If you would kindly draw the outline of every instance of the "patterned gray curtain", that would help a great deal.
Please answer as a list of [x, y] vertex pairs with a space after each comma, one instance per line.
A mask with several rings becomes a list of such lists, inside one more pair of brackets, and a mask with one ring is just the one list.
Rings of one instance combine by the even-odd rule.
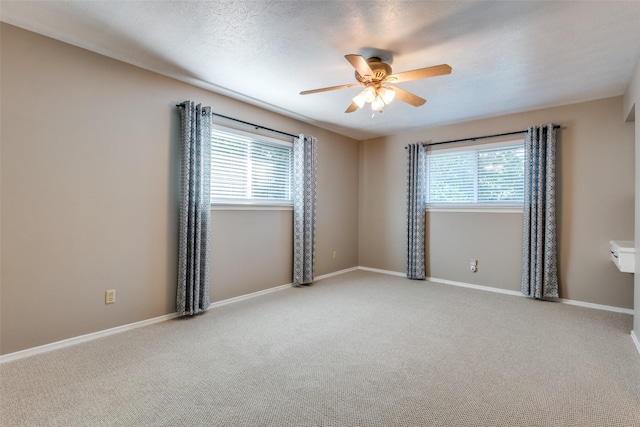
[[554, 125], [549, 124], [545, 126], [535, 126], [528, 129], [525, 139], [524, 197], [523, 240], [522, 293], [529, 297], [538, 299], [558, 298], [557, 255], [556, 239], [555, 188], [556, 137]]
[[312, 284], [314, 276], [314, 269], [316, 214], [317, 176], [317, 138], [301, 135], [294, 139], [293, 150], [293, 213], [294, 217], [293, 248], [293, 286]]
[[408, 159], [407, 188], [407, 278], [411, 279], [422, 280], [426, 279], [425, 262], [425, 227], [426, 205], [425, 185], [426, 173], [426, 147], [421, 143], [407, 145]]
[[194, 315], [207, 309], [210, 304], [209, 289], [210, 229], [210, 177], [211, 131], [212, 116], [210, 107], [203, 107], [186, 100], [181, 106], [181, 192], [179, 220], [179, 236], [177, 306], [177, 312], [186, 315]]

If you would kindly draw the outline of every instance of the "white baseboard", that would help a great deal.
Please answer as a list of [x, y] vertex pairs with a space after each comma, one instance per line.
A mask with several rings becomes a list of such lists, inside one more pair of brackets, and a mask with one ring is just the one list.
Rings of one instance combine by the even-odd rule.
[[207, 310], [229, 304], [256, 297], [262, 295], [286, 289], [291, 288], [293, 284], [289, 284], [281, 285], [279, 286], [263, 290], [223, 300], [217, 302], [211, 303]]
[[35, 347], [0, 356], [0, 364], [55, 350], [115, 334], [145, 326], [150, 325], [179, 317], [179, 313], [171, 313], [166, 315], [161, 316], [141, 321], [120, 326], [92, 333], [75, 337]]
[[[141, 327], [146, 326], [180, 317], [180, 313], [171, 313], [169, 314], [112, 328], [55, 342], [15, 352], [0, 356], [0, 364], [67, 347], [73, 345], [116, 334]], [[228, 304], [255, 297], [261, 295], [289, 288], [293, 285], [287, 284], [272, 288], [220, 301], [210, 304], [207, 310]]]
[[469, 288], [497, 293], [506, 294], [514, 296], [523, 296], [522, 292], [491, 287], [486, 286], [448, 280], [429, 277], [425, 279], [432, 282], [450, 285]]
[[[591, 303], [573, 300], [559, 298], [554, 301], [564, 304], [578, 306], [588, 308], [634, 315], [634, 310], [612, 306]], [[498, 288], [452, 281], [434, 278], [428, 278], [426, 279], [434, 282], [453, 285], [498, 293], [506, 294], [515, 296], [526, 297], [519, 291], [507, 290]]]
[[558, 299], [557, 301], [564, 304], [578, 306], [595, 309], [620, 313], [634, 315], [634, 310], [619, 307], [604, 305], [585, 302], [573, 300], [563, 299]]
[[345, 269], [338, 271], [326, 274], [320, 276], [314, 277], [314, 281], [322, 280], [328, 278], [336, 276], [354, 271], [358, 270], [358, 267], [353, 267], [351, 268]]
[[636, 348], [640, 354], [640, 341], [634, 331], [631, 331], [631, 335], [630, 333], [633, 343], [635, 344]]
[[[454, 281], [430, 277], [427, 277], [425, 280], [437, 283], [463, 287], [510, 295], [524, 297], [522, 293], [518, 291], [508, 290], [480, 285]], [[566, 299], [557, 299], [556, 301], [560, 303], [607, 311], [616, 312], [626, 314], [634, 315], [634, 310], [618, 307], [591, 303]], [[396, 276], [406, 277], [406, 273], [377, 269], [366, 267], [359, 267], [357, 269]]]
[[[11, 353], [4, 355], [0, 355], [0, 364], [9, 362], [62, 348], [115, 334], [129, 330], [180, 317], [180, 313], [171, 313], [166, 315], [153, 318], [104, 330], [59, 341]], [[272, 288], [211, 303], [207, 309], [209, 310], [229, 304], [252, 298], [292, 287], [291, 283]], [[357, 270], [359, 267], [355, 267], [319, 276], [313, 279], [316, 281]]]
[[386, 274], [395, 276], [406, 277], [406, 273], [379, 269], [372, 268], [360, 266], [356, 269], [372, 272]]

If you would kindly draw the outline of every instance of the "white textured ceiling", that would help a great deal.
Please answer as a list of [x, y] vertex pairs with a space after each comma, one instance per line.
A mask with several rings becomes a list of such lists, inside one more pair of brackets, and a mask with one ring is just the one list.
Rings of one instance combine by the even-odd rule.
[[[361, 140], [411, 129], [446, 124], [624, 94], [640, 54], [640, 1], [335, 1], [0, 1], [0, 14], [2, 21], [254, 104]], [[346, 53], [379, 56], [390, 61], [395, 73], [445, 63], [453, 68], [452, 74], [397, 85], [428, 100], [426, 104], [416, 108], [396, 100], [381, 113], [373, 116], [368, 107], [350, 114], [344, 112], [358, 88], [300, 96], [299, 91], [355, 82], [352, 66], [343, 58]]]

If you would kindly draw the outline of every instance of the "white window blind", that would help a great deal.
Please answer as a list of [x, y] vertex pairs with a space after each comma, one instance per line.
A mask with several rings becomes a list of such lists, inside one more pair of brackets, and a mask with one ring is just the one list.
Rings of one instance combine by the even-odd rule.
[[512, 142], [507, 144], [467, 147], [460, 149], [430, 151], [427, 155], [427, 203], [433, 205], [498, 205], [514, 205], [523, 203], [524, 191], [524, 150], [522, 142]]
[[292, 200], [291, 193], [292, 169], [292, 144], [234, 131], [225, 131], [218, 129], [212, 129], [211, 176], [211, 197], [213, 203], [217, 203], [290, 204]]

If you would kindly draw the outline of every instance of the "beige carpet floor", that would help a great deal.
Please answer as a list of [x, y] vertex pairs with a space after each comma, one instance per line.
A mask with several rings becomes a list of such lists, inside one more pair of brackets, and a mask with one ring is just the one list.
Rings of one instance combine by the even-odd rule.
[[319, 281], [311, 287], [293, 288], [214, 308], [194, 318], [169, 321], [1, 365], [1, 426], [470, 426], [640, 426], [640, 355], [631, 341], [632, 316], [614, 313], [367, 272], [358, 271]]

